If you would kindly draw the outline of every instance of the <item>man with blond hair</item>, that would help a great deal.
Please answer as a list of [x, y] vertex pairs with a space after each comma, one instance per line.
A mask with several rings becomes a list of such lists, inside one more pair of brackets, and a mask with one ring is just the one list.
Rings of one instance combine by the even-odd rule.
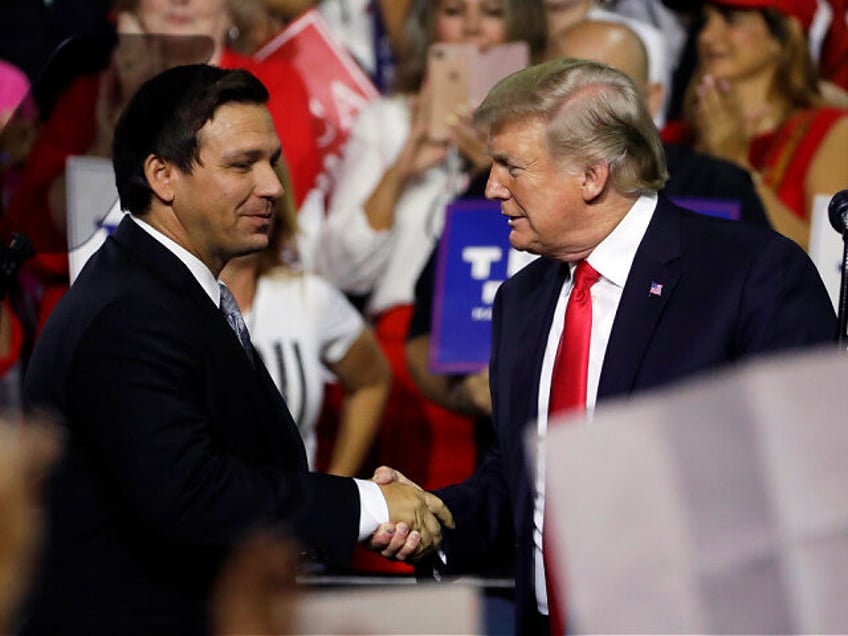
[[[597, 402], [654, 389], [766, 353], [835, 342], [836, 322], [831, 302], [814, 265], [797, 244], [770, 230], [704, 216], [682, 209], [659, 193], [668, 179], [661, 141], [640, 92], [625, 74], [601, 63], [562, 58], [534, 66], [507, 77], [493, 89], [475, 113], [475, 122], [486, 128], [493, 165], [486, 189], [487, 197], [500, 201], [512, 246], [541, 256], [499, 287], [493, 309], [490, 376], [496, 444], [477, 471], [465, 482], [436, 491], [453, 512], [457, 528], [444, 531], [443, 558], [433, 563], [447, 573], [477, 570], [497, 550], [515, 551], [517, 634], [564, 633], [565, 590], [555, 571], [545, 567], [550, 555], [545, 533], [545, 436], [550, 414], [592, 412]], [[536, 428], [540, 452], [527, 456], [524, 441], [528, 425]], [[379, 477], [384, 481], [405, 479], [400, 473], [386, 470]]]

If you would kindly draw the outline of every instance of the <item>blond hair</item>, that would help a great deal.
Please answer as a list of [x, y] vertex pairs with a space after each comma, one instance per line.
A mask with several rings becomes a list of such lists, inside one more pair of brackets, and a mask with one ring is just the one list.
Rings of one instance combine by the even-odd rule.
[[509, 76], [496, 85], [475, 112], [475, 124], [494, 129], [512, 121], [536, 119], [545, 123], [547, 149], [556, 160], [573, 165], [587, 166], [603, 163], [609, 164], [611, 183], [616, 191], [625, 195], [634, 195], [661, 189], [668, 179], [663, 148], [658, 132], [641, 95], [629, 77], [611, 66], [593, 61], [561, 58], [530, 67]]

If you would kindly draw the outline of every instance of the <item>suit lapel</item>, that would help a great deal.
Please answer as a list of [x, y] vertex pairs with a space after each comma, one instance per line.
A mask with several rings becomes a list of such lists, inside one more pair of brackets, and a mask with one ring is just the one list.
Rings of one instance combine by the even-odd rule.
[[523, 426], [536, 417], [536, 406], [538, 402], [538, 383], [548, 335], [560, 290], [569, 270], [567, 265], [545, 260], [546, 266], [536, 285], [530, 288], [526, 296], [519, 304], [524, 309], [518, 313], [513, 335], [506, 336], [517, 343], [513, 349], [515, 353], [514, 359], [507, 361], [512, 370], [510, 376], [516, 378], [533, 378], [533, 392], [527, 392], [527, 382], [513, 382], [511, 388], [511, 402], [514, 406], [514, 416], [510, 417], [510, 421], [519, 423], [523, 431]]
[[130, 218], [124, 218], [110, 237], [125, 249], [130, 251], [136, 259], [145, 265], [157, 278], [162, 284], [175, 290], [182, 296], [190, 298], [208, 307], [215, 308], [213, 303], [186, 266], [171, 252], [141, 228]]
[[637, 250], [622, 296], [613, 325], [603, 364], [598, 391], [598, 398], [606, 398], [621, 394], [628, 394], [634, 387], [646, 350], [651, 342], [656, 325], [677, 285], [681, 272], [680, 217], [672, 204], [660, 196], [658, 205], [644, 237]]
[[272, 457], [298, 469], [306, 470], [307, 462], [300, 434], [279, 392], [256, 353], [256, 366], [250, 364], [224, 317], [185, 265], [173, 254], [130, 219], [125, 217], [110, 237], [153, 273], [157, 281], [184, 299], [189, 299], [197, 308], [198, 315], [210, 329], [216, 330], [216, 342], [227, 343], [216, 350], [223, 351], [224, 345], [231, 351], [232, 364], [225, 364], [226, 372], [251, 378], [250, 386], [245, 388], [243, 397], [249, 402], [252, 410], [251, 425], [264, 439], [259, 448], [259, 456]]

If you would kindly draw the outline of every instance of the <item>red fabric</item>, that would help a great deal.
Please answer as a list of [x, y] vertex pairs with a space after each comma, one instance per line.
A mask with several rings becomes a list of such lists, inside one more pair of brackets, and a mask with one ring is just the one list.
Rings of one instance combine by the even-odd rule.
[[[817, 107], [803, 110], [795, 114], [774, 131], [756, 137], [752, 140], [749, 150], [749, 162], [762, 176], [765, 181], [777, 194], [780, 200], [801, 219], [808, 219], [806, 188], [807, 173], [821, 143], [833, 126], [844, 117], [848, 116], [848, 112], [835, 107]], [[663, 141], [670, 143], [692, 143], [692, 130], [685, 122], [675, 121], [667, 123], [661, 134]]]
[[390, 561], [379, 554], [369, 550], [363, 544], [357, 544], [354, 550], [351, 565], [352, 572], [360, 574], [370, 574], [397, 575], [410, 576], [414, 575], [414, 566], [406, 562], [394, 561]]
[[833, 18], [830, 24], [821, 49], [819, 63], [819, 69], [822, 77], [834, 83], [844, 89], [848, 90], [848, 18], [845, 13], [848, 9], [848, 3], [844, 0], [828, 0], [833, 12]]
[[[412, 312], [410, 304], [391, 309], [379, 317], [375, 330], [377, 340], [389, 361], [393, 376], [392, 386], [382, 420], [377, 442], [362, 472], [367, 478], [377, 466], [384, 464], [396, 468], [427, 490], [462, 481], [473, 472], [476, 450], [472, 418], [453, 413], [426, 399], [417, 388], [407, 370], [405, 354], [405, 343]], [[325, 396], [325, 403], [319, 427], [318, 469], [325, 469], [331, 456], [333, 438], [336, 430], [342, 395], [339, 388], [331, 386]], [[358, 545], [353, 557], [352, 568], [354, 572], [411, 575], [414, 569], [408, 564], [390, 561]]]
[[375, 331], [377, 341], [389, 361], [393, 379], [381, 426], [376, 463], [392, 466], [426, 489], [430, 490], [461, 481], [474, 471], [475, 447], [472, 418], [449, 411], [424, 397], [411, 377], [406, 364], [405, 344], [413, 307], [409, 305], [402, 305], [383, 313], [377, 321]]
[[67, 237], [64, 219], [54, 219], [51, 214], [48, 196], [50, 185], [64, 173], [67, 156], [86, 154], [95, 137], [95, 106], [99, 89], [99, 74], [79, 76], [58, 98], [51, 117], [45, 121], [31, 150], [17, 186], [0, 221], [0, 238], [7, 244], [13, 231], [28, 236], [37, 254], [23, 264], [22, 274], [38, 281], [39, 292], [38, 305], [38, 323], [35, 327], [38, 333], [58, 300], [68, 288], [69, 275], [67, 251]]
[[[53, 219], [48, 198], [51, 184], [63, 174], [68, 155], [86, 155], [94, 141], [96, 132], [96, 107], [100, 86], [100, 73], [94, 73], [77, 77], [59, 97], [49, 119], [44, 123], [23, 170], [18, 185], [0, 219], [0, 239], [8, 244], [12, 232], [23, 233], [31, 239], [37, 255], [24, 264], [24, 269], [37, 278], [45, 290], [39, 310], [39, 331], [55, 304], [68, 287], [67, 231], [64, 219]], [[270, 95], [268, 106], [274, 120], [292, 180], [295, 200], [298, 206], [311, 188], [320, 169], [315, 123], [309, 111], [309, 99], [304, 82], [294, 67], [283, 61], [259, 62], [226, 50], [221, 61], [222, 68], [244, 68], [255, 74], [268, 88]]]
[[[61, 253], [67, 250], [66, 226], [52, 222], [48, 200], [49, 186], [63, 173], [68, 155], [86, 155], [95, 137], [95, 115], [101, 76], [96, 73], [78, 77], [58, 98], [51, 117], [45, 122], [33, 147], [17, 188], [0, 222], [0, 230], [7, 242], [11, 231], [23, 232], [31, 239], [37, 252]], [[259, 62], [226, 50], [220, 63], [223, 68], [244, 68], [255, 74], [268, 88], [270, 95], [268, 106], [279, 134], [293, 184], [296, 203], [300, 204], [312, 186], [320, 168], [316, 129], [310, 113], [305, 85], [294, 67], [282, 61]], [[62, 272], [50, 272], [67, 276], [67, 264]]]
[[9, 338], [5, 354], [0, 355], [0, 376], [4, 375], [19, 361], [23, 343], [23, 333], [20, 321], [12, 309], [8, 299], [4, 299], [0, 305], [0, 312], [3, 312], [3, 319], [9, 321]]
[[[0, 222], [0, 229], [6, 242], [10, 239], [12, 230], [29, 236], [37, 253], [64, 254], [67, 249], [66, 228], [62, 220], [57, 224], [51, 217], [48, 196], [50, 185], [64, 173], [66, 160], [69, 155], [86, 154], [95, 137], [95, 106], [99, 89], [99, 75], [92, 74], [78, 77], [57, 99], [52, 115], [43, 125], [26, 161], [20, 181]], [[53, 269], [59, 264], [53, 261], [45, 264], [48, 273], [67, 277], [67, 259], [65, 258], [64, 271]]]
[[577, 265], [574, 276], [574, 284], [567, 304], [564, 325], [558, 348], [553, 370], [549, 406], [549, 414], [580, 408], [585, 409], [587, 388], [589, 351], [592, 323], [592, 303], [590, 289], [601, 276], [584, 260]]
[[660, 135], [663, 142], [670, 143], [687, 143], [691, 135], [691, 131], [687, 124], [682, 120], [674, 120], [666, 123], [660, 131]]
[[[585, 409], [588, 380], [588, 368], [592, 323], [592, 309], [591, 288], [601, 277], [585, 259], [577, 265], [574, 275], [574, 284], [567, 304], [564, 324], [553, 369], [548, 414], [553, 415], [571, 410]], [[565, 633], [565, 608], [564, 585], [559, 579], [554, 546], [552, 538], [555, 534], [546, 496], [543, 532], [543, 550], [551, 634], [560, 636]]]
[[805, 31], [809, 30], [814, 18], [817, 8], [817, 0], [709, 0], [713, 4], [741, 9], [750, 9], [773, 8], [787, 15], [796, 17], [799, 20]]
[[807, 174], [813, 159], [822, 141], [835, 123], [846, 116], [848, 112], [832, 107], [808, 109], [797, 113], [776, 130], [770, 133], [756, 137], [752, 142], [749, 153], [749, 161], [761, 174], [766, 183], [776, 191], [780, 200], [800, 218], [809, 219], [805, 190]]

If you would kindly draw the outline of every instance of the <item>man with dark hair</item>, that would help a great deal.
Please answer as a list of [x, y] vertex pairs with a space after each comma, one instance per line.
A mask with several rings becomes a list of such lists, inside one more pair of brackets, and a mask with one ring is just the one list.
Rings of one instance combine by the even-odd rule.
[[[450, 525], [450, 514], [437, 498], [408, 486], [388, 489], [373, 482], [309, 473], [302, 440], [284, 402], [253, 348], [234, 299], [217, 277], [229, 259], [266, 248], [275, 200], [284, 194], [273, 167], [282, 154], [262, 84], [248, 72], [197, 65], [169, 69], [143, 85], [127, 106], [115, 130], [113, 160], [118, 191], [128, 215], [90, 261], [50, 317], [36, 345], [25, 382], [25, 403], [55, 413], [65, 425], [66, 451], [49, 486], [46, 544], [38, 579], [23, 617], [22, 634], [205, 634], [210, 587], [231, 547], [255, 526], [284, 526], [297, 538], [305, 555], [337, 565], [348, 562], [358, 539], [423, 551], [440, 544], [440, 527], [434, 513]], [[388, 520], [401, 522], [393, 537], [372, 534]]]

